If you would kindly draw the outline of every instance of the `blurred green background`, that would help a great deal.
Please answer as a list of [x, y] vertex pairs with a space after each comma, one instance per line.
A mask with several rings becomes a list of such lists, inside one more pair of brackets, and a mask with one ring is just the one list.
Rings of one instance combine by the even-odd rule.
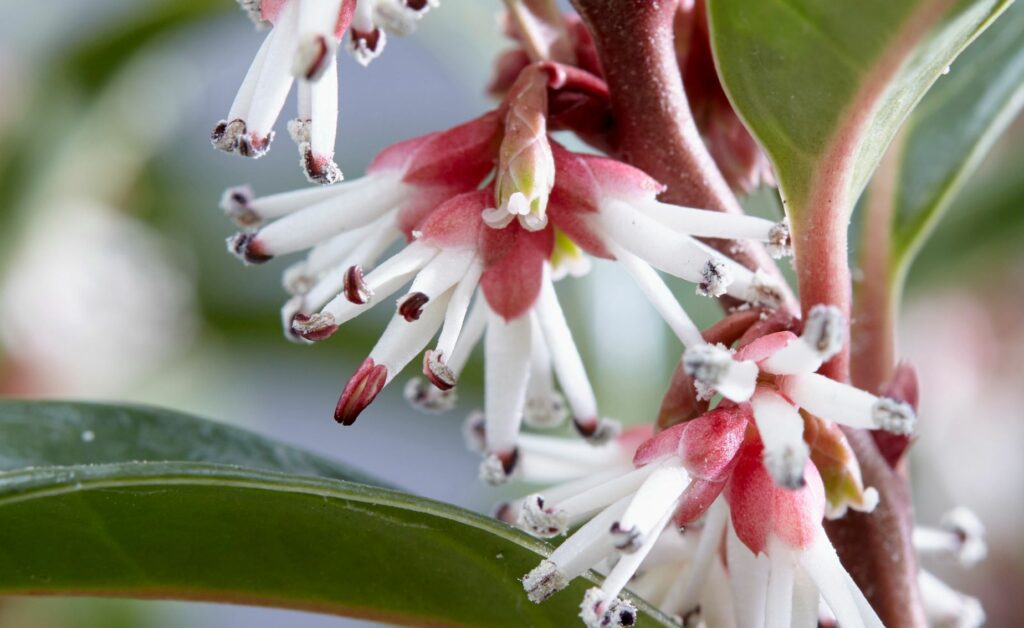
[[[419, 415], [402, 401], [400, 376], [353, 428], [340, 428], [330, 417], [337, 394], [382, 330], [388, 314], [379, 310], [350, 323], [329, 342], [303, 347], [286, 342], [279, 331], [280, 273], [288, 260], [249, 270], [225, 253], [224, 240], [234, 229], [216, 206], [226, 186], [251, 182], [259, 195], [304, 186], [294, 149], [282, 135], [268, 156], [255, 162], [217, 153], [209, 146], [208, 131], [226, 110], [262, 38], [230, 0], [159, 0], [131, 3], [108, 0], [48, 0], [38, 3], [0, 1], [0, 391], [3, 395], [128, 400], [162, 405], [239, 424], [340, 459], [414, 492], [484, 511], [500, 497], [476, 482], [477, 457], [462, 448], [461, 420], [480, 403], [481, 368], [468, 368], [457, 410], [441, 417]], [[989, 526], [992, 554], [969, 574], [930, 564], [957, 585], [984, 600], [992, 625], [1024, 625], [1024, 615], [1005, 584], [1024, 580], [1021, 534], [1024, 459], [1016, 450], [1024, 440], [1024, 333], [1017, 321], [1024, 312], [1024, 127], [1018, 122], [1003, 138], [920, 258], [911, 275], [900, 350], [920, 367], [923, 381], [922, 434], [913, 455], [919, 521], [935, 523], [943, 511], [959, 503], [975, 509]], [[390, 39], [386, 52], [367, 69], [341, 54], [338, 163], [349, 178], [357, 178], [376, 151], [397, 140], [458, 123], [490, 106], [484, 92], [494, 56], [507, 45], [497, 32], [498, 0], [450, 0], [423, 20], [415, 37]], [[562, 281], [558, 290], [606, 414], [630, 423], [652, 419], [680, 348], [622, 273], [600, 261], [587, 279]], [[196, 604], [71, 600], [2, 600], [0, 626], [330, 626], [357, 623], [290, 612]], [[701, 324], [713, 322], [717, 308], [680, 284], [676, 291]], [[748, 202], [759, 212], [778, 212], [772, 191], [761, 191]]]

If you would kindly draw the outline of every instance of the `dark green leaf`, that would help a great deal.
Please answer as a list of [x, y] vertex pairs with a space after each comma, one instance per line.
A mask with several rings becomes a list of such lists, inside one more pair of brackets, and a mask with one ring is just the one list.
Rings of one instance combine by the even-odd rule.
[[[3, 468], [32, 467], [0, 473], [0, 595], [82, 595], [217, 601], [300, 609], [413, 624], [540, 626], [573, 625], [583, 593], [595, 578], [582, 578], [541, 606], [529, 603], [518, 580], [551, 551], [550, 546], [500, 522], [455, 507], [395, 491], [334, 479], [352, 474], [339, 464], [235, 428], [163, 410], [93, 404], [0, 401], [0, 464]], [[642, 625], [669, 625], [668, 620], [637, 599]]]
[[0, 400], [0, 471], [34, 467], [113, 463], [135, 461], [160, 461], [207, 462], [301, 475], [319, 476], [380, 485], [379, 481], [328, 459], [233, 426], [159, 408], [76, 402]]
[[[503, 626], [571, 626], [588, 582], [582, 579], [540, 606], [528, 602], [518, 580], [551, 548], [503, 524], [447, 505], [396, 492], [325, 478], [312, 478], [194, 463], [123, 463], [14, 472], [0, 477], [0, 529], [5, 540], [0, 555], [0, 594], [87, 595], [217, 601], [302, 609], [404, 623]], [[664, 618], [651, 614], [641, 617], [641, 625], [666, 625]]]

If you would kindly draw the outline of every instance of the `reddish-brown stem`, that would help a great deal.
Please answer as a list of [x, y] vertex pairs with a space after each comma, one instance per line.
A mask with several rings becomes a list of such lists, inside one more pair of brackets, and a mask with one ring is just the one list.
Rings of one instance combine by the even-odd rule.
[[[732, 213], [741, 213], [742, 209], [705, 146], [695, 123], [685, 95], [673, 43], [673, 23], [678, 3], [673, 1], [652, 2], [648, 0], [572, 0], [591, 31], [609, 89], [616, 122], [611, 143], [616, 156], [641, 169], [669, 187], [663, 196], [668, 202]], [[713, 241], [712, 245], [751, 268], [759, 267], [781, 278], [776, 266], [760, 246], [745, 243]], [[795, 309], [795, 302], [790, 291], [785, 290], [785, 307]]]
[[897, 311], [898, 288], [892, 275], [892, 226], [894, 207], [894, 189], [898, 174], [901, 141], [899, 135], [886, 153], [867, 191], [863, 211], [863, 236], [859, 259], [861, 272], [855, 293], [851, 347], [851, 374], [854, 384], [876, 394], [892, 376], [896, 361], [895, 350], [895, 326]]

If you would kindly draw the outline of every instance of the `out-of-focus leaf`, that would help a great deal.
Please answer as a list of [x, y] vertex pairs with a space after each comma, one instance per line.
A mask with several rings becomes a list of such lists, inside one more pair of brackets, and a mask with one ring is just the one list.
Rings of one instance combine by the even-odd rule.
[[897, 129], [937, 77], [975, 37], [1009, 4], [1006, 0], [867, 0], [860, 2], [809, 0], [709, 0], [713, 47], [722, 81], [738, 113], [769, 154], [794, 227], [798, 251], [802, 233], [814, 228], [816, 215], [830, 214], [818, 227], [845, 219]]
[[[556, 626], [574, 623], [579, 601], [594, 577], [581, 578], [542, 606], [528, 602], [518, 579], [550, 552], [550, 546], [504, 524], [451, 506], [386, 489], [300, 473], [346, 475], [343, 467], [238, 430], [169, 412], [122, 407], [49, 403], [0, 403], [3, 464], [49, 465], [0, 473], [0, 528], [5, 542], [0, 553], [0, 595], [80, 595], [215, 601], [291, 608], [420, 625]], [[669, 621], [638, 599], [641, 625], [669, 625]]]
[[892, 149], [899, 150], [898, 171], [894, 193], [894, 244], [891, 264], [896, 278], [903, 274], [923, 242], [970, 174], [974, 171], [993, 143], [1024, 106], [1024, 3], [1015, 3], [957, 61], [947, 76], [938, 81], [911, 116]]

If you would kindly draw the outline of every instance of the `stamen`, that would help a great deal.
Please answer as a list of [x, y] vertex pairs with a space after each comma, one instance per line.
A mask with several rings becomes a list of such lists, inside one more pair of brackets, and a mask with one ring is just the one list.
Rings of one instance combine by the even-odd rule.
[[914, 410], [909, 404], [895, 399], [880, 396], [872, 408], [872, 418], [876, 426], [881, 429], [898, 434], [909, 435], [913, 433], [916, 417]]
[[592, 417], [581, 418], [577, 417], [573, 417], [573, 425], [577, 432], [590, 443], [594, 445], [600, 445], [606, 443], [615, 438], [621, 433], [621, 424], [613, 419]]
[[963, 568], [970, 568], [985, 558], [987, 551], [984, 526], [974, 513], [964, 507], [958, 507], [947, 513], [942, 519], [941, 528], [915, 527], [913, 534], [913, 542], [916, 550], [921, 554], [952, 556]]
[[773, 226], [769, 232], [766, 248], [769, 255], [774, 259], [778, 259], [792, 255], [791, 231], [789, 227], [788, 220], [784, 219]]
[[373, 292], [366, 283], [364, 277], [362, 267], [358, 265], [353, 265], [344, 273], [343, 293], [348, 301], [355, 304], [360, 305], [368, 303], [373, 296]]
[[423, 350], [438, 328], [450, 293], [442, 294], [424, 310], [423, 315], [417, 322], [409, 323], [396, 316], [392, 318], [364, 364], [346, 386], [336, 409], [336, 419], [347, 425], [351, 424], [393, 377], [418, 354]]
[[814, 539], [806, 549], [796, 553], [799, 563], [814, 582], [840, 626], [857, 626], [862, 625], [874, 628], [883, 628], [883, 624], [869, 605], [858, 598], [863, 596], [840, 562], [835, 550], [828, 539], [823, 528], [818, 528]]
[[[728, 522], [729, 510], [724, 498], [719, 498], [709, 507], [700, 535], [696, 550], [688, 571], [683, 573], [666, 595], [662, 603], [663, 608], [679, 609], [685, 616], [699, 616], [700, 599], [713, 564], [717, 561], [723, 533]], [[687, 527], [687, 534], [692, 533]]]
[[791, 374], [816, 371], [826, 361], [838, 353], [842, 348], [845, 335], [845, 325], [844, 318], [840, 310], [834, 306], [826, 305], [816, 305], [810, 311], [799, 341], [793, 341], [762, 362], [760, 367], [769, 373], [778, 374]]
[[[251, 191], [247, 185], [228, 189], [222, 198], [221, 206], [232, 218], [237, 220], [233, 211], [236, 207], [243, 213], [253, 213], [256, 222], [241, 224], [246, 226], [282, 217], [333, 197], [339, 197], [347, 193], [347, 186], [307, 188], [255, 198], [251, 198]], [[367, 175], [372, 177], [381, 175]]]
[[387, 383], [388, 371], [385, 365], [375, 363], [372, 357], [368, 357], [349, 381], [342, 393], [335, 410], [335, 420], [344, 425], [352, 425], [358, 416], [375, 398]]
[[637, 618], [637, 609], [630, 602], [606, 594], [599, 588], [594, 587], [587, 590], [580, 608], [580, 617], [588, 628], [615, 628], [635, 625]]
[[928, 620], [932, 625], [947, 626], [956, 626], [960, 628], [979, 628], [985, 624], [986, 616], [983, 608], [978, 600], [955, 590], [931, 573], [923, 569], [918, 572], [918, 581]]
[[423, 373], [431, 383], [438, 389], [442, 391], [447, 391], [452, 389], [456, 385], [457, 378], [454, 372], [445, 364], [443, 355], [439, 352], [429, 350], [424, 353], [423, 368]]
[[516, 470], [519, 457], [518, 449], [514, 449], [504, 452], [488, 454], [481, 464], [479, 472], [480, 479], [486, 483], [495, 486], [503, 484], [509, 481]]
[[732, 279], [725, 264], [718, 260], [709, 259], [706, 263], [701, 272], [702, 279], [697, 285], [697, 294], [704, 296], [716, 298], [725, 294], [727, 287], [732, 281]]
[[783, 299], [781, 288], [777, 279], [758, 268], [753, 275], [750, 285], [750, 292], [746, 300], [750, 301], [754, 304], [769, 308], [777, 308]]
[[245, 113], [237, 116], [245, 120], [247, 131], [238, 138], [237, 151], [242, 156], [258, 158], [267, 152], [274, 135], [272, 128], [282, 108], [293, 83], [293, 79], [288, 66], [293, 57], [298, 16], [298, 2], [289, 2], [284, 5], [279, 14], [277, 22], [267, 38], [265, 55], [251, 88], [248, 74], [242, 86], [248, 91], [248, 106]]
[[233, 119], [229, 121], [225, 120], [220, 121], [214, 128], [211, 133], [211, 143], [215, 148], [224, 152], [233, 152], [238, 149], [240, 139], [246, 132], [246, 124], [244, 120], [238, 119]]
[[[334, 55], [336, 44], [333, 39], [320, 34], [310, 34], [302, 38], [296, 47], [296, 52], [292, 67], [292, 72], [295, 77], [304, 79], [308, 81], [317, 81], [324, 73]], [[319, 4], [318, 3], [303, 3], [303, 7], [308, 4]]]
[[257, 234], [250, 232], [240, 232], [226, 239], [228, 251], [247, 265], [252, 265], [264, 263], [273, 258], [274, 256], [264, 253], [261, 245], [256, 239]]
[[221, 197], [220, 206], [235, 223], [243, 227], [250, 227], [260, 223], [260, 216], [252, 209], [251, 205], [254, 199], [253, 189], [247, 185], [228, 188]]
[[354, 25], [349, 31], [350, 35], [348, 47], [350, 52], [361, 65], [366, 66], [381, 54], [386, 44], [387, 39], [385, 34], [379, 27], [369, 31], [361, 31], [356, 29]]
[[608, 527], [625, 509], [629, 497], [625, 497], [604, 510], [585, 524], [557, 548], [548, 559], [544, 560], [523, 578], [523, 585], [531, 602], [540, 603], [558, 591], [566, 587], [568, 583], [614, 551], [610, 538], [607, 533]]
[[629, 499], [658, 468], [655, 463], [616, 476], [596, 485], [587, 487], [579, 493], [565, 499], [557, 501], [550, 497], [546, 501], [551, 511], [550, 515], [538, 529], [528, 528], [539, 534], [548, 528], [559, 528], [550, 535], [565, 534], [567, 527], [560, 527], [563, 523], [568, 526], [580, 521], [619, 500]]
[[404, 396], [408, 403], [418, 410], [430, 414], [442, 414], [450, 411], [455, 407], [458, 398], [455, 389], [442, 390], [419, 377], [412, 377], [407, 383], [404, 389]]
[[474, 411], [468, 415], [462, 426], [462, 432], [464, 443], [469, 451], [480, 454], [485, 451], [485, 418], [483, 412], [479, 411]]
[[424, 305], [429, 301], [429, 296], [421, 292], [411, 292], [399, 299], [398, 304], [398, 313], [407, 321], [411, 322], [419, 319]]
[[642, 543], [635, 552], [622, 555], [603, 583], [599, 594], [587, 594], [581, 607], [581, 616], [589, 626], [617, 625], [622, 621], [628, 622], [620, 625], [632, 625], [636, 618], [636, 610], [630, 605], [617, 599], [619, 595], [636, 572], [655, 544], [661, 532], [669, 522], [672, 513], [670, 508], [655, 524]]
[[531, 315], [531, 373], [528, 381], [527, 398], [524, 413], [524, 420], [528, 426], [539, 429], [551, 429], [561, 424], [569, 416], [568, 408], [563, 397], [554, 388], [551, 357], [535, 313]]
[[303, 338], [310, 341], [318, 341], [326, 339], [335, 333], [340, 326], [336, 323], [332, 314], [328, 312], [320, 312], [308, 315], [304, 314], [297, 314], [292, 318], [291, 327], [294, 333]]
[[684, 353], [682, 358], [684, 371], [694, 378], [699, 395], [705, 399], [710, 398], [712, 391], [716, 391], [732, 401], [740, 402], [748, 400], [754, 391], [759, 370], [754, 362], [746, 361], [739, 362], [733, 359], [731, 352], [721, 344], [715, 345], [703, 343], [690, 346]]
[[321, 78], [309, 88], [310, 108], [309, 143], [299, 145], [302, 164], [308, 180], [321, 185], [337, 183], [343, 179], [341, 171], [333, 160], [336, 137], [338, 110], [338, 84], [336, 63], [333, 53], [328, 59]]
[[569, 526], [569, 520], [566, 512], [547, 503], [541, 494], [533, 494], [523, 500], [522, 507], [516, 520], [516, 525], [533, 533], [542, 538], [551, 538], [565, 533]]

